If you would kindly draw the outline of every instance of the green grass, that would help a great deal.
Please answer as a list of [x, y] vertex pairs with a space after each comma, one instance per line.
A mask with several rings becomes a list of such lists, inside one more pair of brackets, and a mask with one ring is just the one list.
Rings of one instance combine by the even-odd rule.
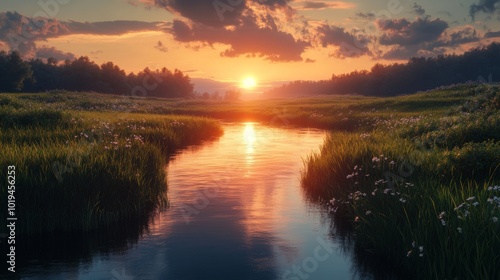
[[405, 279], [498, 279], [500, 275], [499, 261], [500, 237], [500, 187], [495, 187], [500, 182], [500, 160], [499, 105], [500, 89], [496, 86], [481, 85], [474, 88], [458, 87], [407, 97], [401, 99], [426, 98], [430, 96], [454, 100], [458, 95], [466, 98], [460, 103], [431, 110], [418, 116], [409, 116], [406, 112], [394, 113], [392, 118], [380, 118], [374, 126], [366, 125], [357, 131], [341, 132], [332, 132], [325, 142], [319, 153], [311, 155], [306, 159], [302, 179], [303, 186], [312, 200], [327, 201], [329, 209], [334, 213], [339, 226], [346, 224], [354, 231], [356, 249], [382, 262]]
[[91, 93], [54, 92], [38, 94], [10, 94], [3, 98], [8, 98], [13, 102], [23, 102], [23, 106], [33, 109], [51, 109], [59, 111], [118, 112], [170, 115], [174, 114], [179, 115], [200, 116], [221, 119], [228, 121], [258, 121], [269, 125], [278, 126], [284, 125], [354, 131], [363, 128], [373, 128], [381, 121], [392, 119], [394, 115], [409, 117], [417, 117], [423, 114], [439, 113], [449, 106], [462, 104], [470, 99], [470, 95], [465, 95], [461, 92], [473, 86], [461, 86], [468, 88], [446, 89], [431, 93], [425, 92], [400, 97], [382, 98], [349, 95], [337, 96], [323, 96], [295, 99], [275, 99], [248, 101], [207, 100], [197, 99], [166, 99], [129, 97], [106, 95]]
[[[18, 219], [16, 231], [19, 235], [49, 232], [61, 230], [87, 230], [99, 228], [116, 222], [129, 220], [147, 216], [156, 209], [167, 205], [165, 168], [169, 155], [178, 149], [220, 136], [223, 132], [217, 121], [197, 117], [130, 113], [125, 111], [121, 112], [90, 112], [82, 110], [61, 110], [25, 101], [34, 97], [45, 97], [51, 95], [20, 96], [12, 95], [7, 98], [0, 96], [0, 141], [2, 180], [6, 181], [7, 166], [16, 165], [16, 212]], [[1, 188], [2, 199], [8, 195], [5, 183]], [[6, 211], [0, 211], [2, 223], [6, 221]], [[2, 209], [6, 208], [6, 199], [2, 200]]]

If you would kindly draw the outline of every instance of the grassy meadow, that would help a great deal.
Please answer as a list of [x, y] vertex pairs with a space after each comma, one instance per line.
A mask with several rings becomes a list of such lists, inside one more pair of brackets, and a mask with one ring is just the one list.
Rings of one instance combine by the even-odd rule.
[[[16, 214], [18, 218], [17, 234], [28, 234], [66, 230], [95, 229], [115, 222], [149, 215], [153, 210], [167, 205], [165, 166], [171, 153], [178, 149], [220, 136], [223, 131], [217, 121], [197, 117], [132, 113], [124, 109], [119, 111], [105, 110], [87, 110], [84, 106], [86, 100], [93, 97], [47, 93], [38, 95], [0, 94], [0, 147], [1, 152], [0, 167], [5, 171], [9, 165], [16, 165]], [[67, 98], [82, 98], [78, 107], [66, 102]], [[2, 198], [7, 196], [6, 187], [2, 186]], [[58, 107], [52, 106], [51, 100], [59, 100]], [[2, 211], [2, 223], [6, 220], [6, 211]], [[107, 102], [114, 102], [113, 98], [107, 97]]]
[[500, 175], [500, 90], [498, 86], [483, 84], [462, 84], [409, 95], [387, 98], [355, 96], [323, 96], [306, 98], [244, 101], [188, 99], [128, 98], [90, 93], [51, 92], [39, 94], [0, 94], [0, 166], [4, 171], [8, 165], [16, 165], [18, 213], [22, 222], [19, 232], [30, 233], [45, 231], [93, 228], [146, 213], [167, 203], [164, 167], [168, 160], [168, 154], [180, 148], [219, 136], [222, 132], [217, 119], [228, 121], [258, 121], [273, 126], [303, 126], [327, 129], [331, 131], [319, 153], [306, 157], [301, 178], [303, 187], [311, 199], [328, 207], [337, 221], [337, 227], [346, 227], [354, 236], [356, 250], [370, 256], [407, 279], [496, 279], [500, 277], [500, 221]]
[[[405, 97], [392, 99], [397, 105], [399, 100], [415, 100], [415, 107], [405, 105], [405, 112], [396, 113], [390, 118], [378, 118], [375, 126], [362, 126], [359, 131], [343, 132], [332, 132], [318, 154], [311, 155], [306, 161], [302, 177], [303, 186], [313, 198], [317, 198], [328, 207], [342, 225], [349, 227], [355, 235], [355, 249], [369, 255], [378, 260], [377, 265], [385, 265], [389, 271], [395, 271], [404, 279], [498, 279], [500, 275], [500, 221], [500, 169], [500, 90], [498, 86], [480, 85], [460, 85]], [[425, 101], [430, 94], [440, 101], [463, 99], [457, 105], [419, 110], [418, 100]], [[419, 115], [407, 116], [408, 112], [419, 112]]]

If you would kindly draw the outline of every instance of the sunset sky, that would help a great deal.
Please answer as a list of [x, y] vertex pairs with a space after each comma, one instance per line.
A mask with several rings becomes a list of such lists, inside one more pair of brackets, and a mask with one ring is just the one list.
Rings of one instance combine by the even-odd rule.
[[273, 81], [329, 79], [331, 75], [370, 68], [376, 63], [403, 62], [413, 56], [434, 56], [440, 54], [461, 53], [470, 48], [486, 45], [493, 41], [500, 41], [500, 0], [422, 0], [417, 2], [404, 0], [299, 1], [279, 0], [88, 0], [64, 0], [16, 1], [2, 1], [0, 9], [0, 50], [18, 50], [27, 58], [46, 58], [51, 56], [61, 59], [87, 56], [100, 64], [111, 60], [127, 71], [137, 72], [147, 67], [154, 69], [158, 68], [179, 69], [198, 82], [204, 79], [226, 82], [240, 82], [252, 76], [260, 86]]

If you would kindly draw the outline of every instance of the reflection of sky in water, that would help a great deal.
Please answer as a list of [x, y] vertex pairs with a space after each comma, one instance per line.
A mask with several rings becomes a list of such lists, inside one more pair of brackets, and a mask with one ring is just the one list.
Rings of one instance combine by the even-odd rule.
[[[85, 279], [133, 279], [177, 279], [281, 279], [287, 270], [291, 271], [294, 265], [302, 267], [304, 260], [315, 270], [307, 274], [308, 279], [351, 279], [354, 273], [350, 258], [342, 253], [339, 245], [334, 244], [334, 252], [325, 260], [317, 261], [317, 269], [311, 261], [317, 250], [324, 254], [326, 249], [316, 249], [321, 245], [317, 238], [331, 245], [333, 241], [329, 238], [330, 224], [321, 220], [321, 210], [306, 203], [300, 187], [299, 181], [303, 160], [311, 151], [316, 150], [323, 141], [324, 133], [316, 130], [297, 129], [287, 130], [262, 126], [254, 123], [225, 125], [225, 134], [218, 141], [208, 144], [200, 149], [181, 152], [168, 166], [169, 197], [172, 205], [169, 210], [159, 216], [150, 227], [150, 232], [129, 250], [104, 256], [95, 256], [91, 262], [80, 267], [78, 272], [61, 265], [52, 272], [44, 271], [48, 279], [63, 279], [67, 277]], [[288, 280], [299, 276], [290, 272]]]

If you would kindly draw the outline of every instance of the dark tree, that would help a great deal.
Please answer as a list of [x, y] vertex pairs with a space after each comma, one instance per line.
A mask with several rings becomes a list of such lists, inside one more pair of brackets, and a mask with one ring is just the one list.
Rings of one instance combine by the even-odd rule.
[[441, 86], [470, 81], [489, 81], [500, 81], [500, 44], [493, 43], [486, 47], [471, 50], [461, 55], [440, 55], [434, 58], [412, 58], [405, 64], [396, 64], [387, 65], [377, 64], [372, 67], [370, 71], [357, 71], [340, 75], [333, 75], [331, 80], [314, 82], [300, 81], [293, 82], [271, 90], [266, 93], [271, 96], [292, 96], [300, 94], [305, 95], [332, 94], [357, 94], [375, 96], [391, 96], [432, 89]]
[[12, 52], [7, 55], [3, 50], [0, 54], [0, 91], [10, 91], [12, 92], [21, 91], [24, 87], [25, 82], [33, 81], [33, 72], [29, 64], [22, 60], [20, 54], [16, 51]]

